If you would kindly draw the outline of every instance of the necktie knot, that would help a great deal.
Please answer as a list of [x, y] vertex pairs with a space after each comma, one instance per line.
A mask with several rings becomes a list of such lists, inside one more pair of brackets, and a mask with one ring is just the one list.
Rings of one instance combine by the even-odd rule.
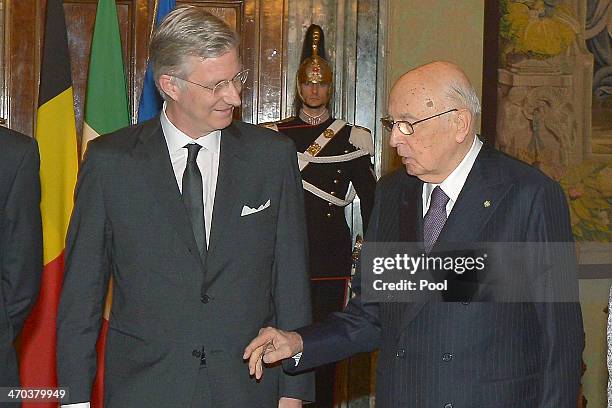
[[450, 198], [446, 194], [440, 187], [441, 186], [436, 186], [433, 190], [431, 195], [430, 204], [430, 209], [433, 208], [438, 209], [445, 208]]
[[202, 146], [196, 143], [191, 143], [184, 146], [188, 151], [188, 155], [187, 160], [190, 164], [196, 162], [197, 157], [200, 150]]

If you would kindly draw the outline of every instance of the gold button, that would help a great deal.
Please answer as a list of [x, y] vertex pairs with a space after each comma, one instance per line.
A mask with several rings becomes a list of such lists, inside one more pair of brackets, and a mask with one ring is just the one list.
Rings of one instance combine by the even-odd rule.
[[333, 191], [331, 192], [330, 193], [330, 194], [335, 196], [336, 194], [337, 193]]
[[341, 174], [342, 172], [341, 168], [340, 170], [339, 168], [337, 171], [338, 174]]
[[326, 216], [326, 217], [330, 218], [331, 217], [331, 213], [327, 213]]
[[328, 206], [331, 207], [334, 205], [332, 203], [328, 203]]
[[333, 182], [335, 184], [339, 183], [338, 182], [338, 180], [334, 179]]

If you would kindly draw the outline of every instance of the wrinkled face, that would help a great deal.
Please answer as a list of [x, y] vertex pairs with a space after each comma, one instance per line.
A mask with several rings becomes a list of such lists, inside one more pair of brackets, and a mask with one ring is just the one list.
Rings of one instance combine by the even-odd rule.
[[[415, 176], [425, 182], [439, 183], [447, 177], [457, 164], [455, 161], [460, 148], [453, 125], [454, 112], [413, 125], [414, 133], [410, 135], [405, 135], [394, 125], [390, 139], [390, 146], [395, 148], [403, 163], [408, 174]], [[389, 99], [388, 113], [394, 121], [402, 120], [414, 122], [445, 111], [452, 108], [446, 99], [436, 94], [430, 87], [420, 84], [416, 81], [408, 82], [404, 81], [399, 83], [392, 89]]]
[[[241, 106], [240, 91], [231, 83], [220, 91], [214, 93], [197, 85], [174, 78], [172, 83], [167, 84], [171, 88], [170, 92], [164, 89], [171, 98], [167, 103], [167, 114], [174, 125], [192, 137], [198, 137], [216, 130], [229, 126], [232, 121], [234, 108]], [[190, 67], [189, 73], [184, 78], [189, 81], [200, 84], [212, 89], [219, 81], [230, 80], [243, 69], [237, 51], [233, 49], [218, 57], [213, 58], [201, 59], [194, 57], [188, 63]]]
[[300, 91], [302, 100], [305, 105], [310, 108], [315, 109], [320, 108], [326, 106], [330, 98], [330, 84], [306, 82], [300, 84]]

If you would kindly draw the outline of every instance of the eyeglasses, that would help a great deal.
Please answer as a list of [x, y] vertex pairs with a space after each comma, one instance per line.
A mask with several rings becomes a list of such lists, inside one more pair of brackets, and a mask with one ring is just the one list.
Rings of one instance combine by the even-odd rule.
[[440, 116], [451, 112], [458, 111], [458, 109], [454, 108], [423, 119], [414, 122], [404, 121], [395, 121], [389, 116], [384, 117], [380, 119], [383, 127], [389, 131], [392, 131], [394, 126], [397, 125], [400, 132], [406, 135], [412, 135], [414, 132], [414, 125]]
[[240, 93], [248, 77], [249, 69], [246, 69], [236, 74], [231, 80], [224, 80], [220, 81], [211, 87], [174, 75], [174, 77], [184, 81], [198, 86], [202, 88], [212, 92], [215, 97], [228, 89], [231, 82], [235, 88]]

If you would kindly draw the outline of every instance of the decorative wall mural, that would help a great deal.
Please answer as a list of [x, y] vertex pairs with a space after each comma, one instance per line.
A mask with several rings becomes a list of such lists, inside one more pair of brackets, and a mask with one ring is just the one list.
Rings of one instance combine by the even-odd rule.
[[561, 183], [568, 197], [574, 233], [577, 241], [612, 242], [610, 223], [612, 216], [612, 39], [612, 0], [561, 0], [500, 0], [500, 61], [498, 91], [497, 145], [504, 151], [537, 167]]

